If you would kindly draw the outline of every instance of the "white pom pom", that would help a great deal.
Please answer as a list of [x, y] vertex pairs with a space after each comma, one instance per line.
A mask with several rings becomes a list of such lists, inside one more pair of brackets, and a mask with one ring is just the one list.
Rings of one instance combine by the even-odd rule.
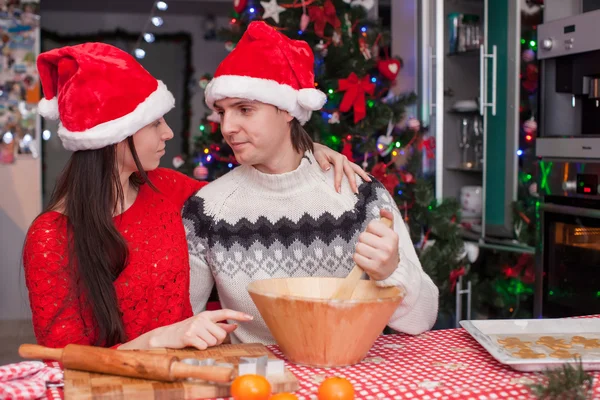
[[311, 89], [300, 89], [297, 96], [297, 100], [300, 105], [305, 109], [310, 110], [317, 110], [321, 109], [326, 102], [327, 98], [325, 94], [319, 90], [310, 88]]
[[43, 98], [38, 104], [38, 112], [42, 117], [53, 120], [57, 120], [59, 117], [58, 102], [56, 96], [50, 100]]

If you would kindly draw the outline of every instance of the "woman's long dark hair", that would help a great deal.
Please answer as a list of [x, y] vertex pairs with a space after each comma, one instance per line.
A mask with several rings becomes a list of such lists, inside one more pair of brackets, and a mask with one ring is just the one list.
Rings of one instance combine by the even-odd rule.
[[[117, 164], [117, 145], [112, 145], [99, 149], [74, 152], [58, 180], [46, 211], [61, 209], [68, 219], [68, 230], [67, 235], [70, 267], [78, 273], [78, 298], [82, 294], [93, 311], [98, 335], [95, 345], [112, 346], [127, 340], [114, 286], [114, 282], [126, 265], [129, 254], [127, 244], [116, 228], [113, 220], [114, 216], [124, 211], [124, 195]], [[132, 137], [128, 137], [127, 141], [138, 171], [130, 177], [130, 184], [137, 188], [143, 183], [147, 183], [156, 190], [149, 181], [136, 152]]]

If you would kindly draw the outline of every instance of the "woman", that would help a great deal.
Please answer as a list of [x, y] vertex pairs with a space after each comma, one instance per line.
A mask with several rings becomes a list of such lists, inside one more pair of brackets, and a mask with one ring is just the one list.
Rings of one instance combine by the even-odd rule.
[[[60, 118], [59, 136], [66, 149], [74, 152], [59, 180], [47, 209], [33, 223], [26, 237], [23, 259], [36, 337], [40, 344], [53, 347], [62, 347], [70, 343], [117, 347], [121, 349], [142, 349], [158, 347], [180, 348], [192, 345], [200, 349], [221, 343], [237, 325], [218, 321], [230, 320], [242, 322], [252, 320], [251, 316], [228, 309], [203, 312], [193, 316], [189, 298], [189, 263], [185, 233], [180, 214], [184, 201], [200, 189], [204, 184], [171, 170], [157, 168], [165, 150], [165, 143], [174, 136], [162, 116], [174, 106], [174, 98], [164, 84], [154, 78], [130, 55], [112, 46], [100, 43], [88, 43], [42, 53], [37, 61], [45, 98], [39, 104], [40, 114], [48, 118]], [[332, 153], [336, 155], [335, 168], [341, 180], [341, 172], [352, 173], [352, 166], [331, 150], [320, 147], [316, 155], [324, 166]]]

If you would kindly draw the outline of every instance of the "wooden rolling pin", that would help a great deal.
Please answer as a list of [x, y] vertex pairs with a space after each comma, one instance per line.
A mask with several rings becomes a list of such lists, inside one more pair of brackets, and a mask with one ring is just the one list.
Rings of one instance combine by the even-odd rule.
[[138, 351], [118, 350], [73, 344], [68, 345], [62, 349], [56, 349], [30, 344], [24, 344], [19, 347], [20, 356], [27, 359], [34, 359], [53, 360], [61, 362], [64, 368], [138, 378], [165, 381], [173, 381], [186, 378], [194, 378], [214, 382], [231, 382], [234, 372], [233, 368], [217, 366], [194, 366], [180, 362], [177, 356], [165, 354], [155, 354]]

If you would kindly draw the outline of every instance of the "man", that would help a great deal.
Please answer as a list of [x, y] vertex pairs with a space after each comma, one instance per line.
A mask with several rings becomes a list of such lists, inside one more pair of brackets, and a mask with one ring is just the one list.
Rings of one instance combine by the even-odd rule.
[[[208, 106], [221, 114], [221, 130], [241, 166], [210, 184], [186, 203], [182, 214], [188, 237], [191, 268], [191, 299], [195, 314], [204, 309], [210, 289], [216, 284], [222, 306], [254, 315], [254, 320], [238, 327], [232, 334], [232, 342], [274, 343], [273, 338], [245, 289], [251, 281], [276, 277], [321, 276], [345, 277], [356, 262], [379, 286], [400, 286], [407, 295], [388, 323], [391, 328], [411, 334], [418, 334], [432, 327], [437, 317], [438, 289], [423, 271], [399, 211], [391, 196], [379, 182], [365, 182], [357, 178], [359, 185], [358, 193], [353, 193], [346, 182], [337, 193], [332, 187], [333, 174], [323, 174], [312, 156], [312, 141], [302, 127], [313, 111], [321, 109], [327, 97], [314, 87], [313, 54], [305, 42], [291, 40], [262, 22], [253, 22], [237, 46], [220, 65], [205, 94]], [[380, 215], [394, 220], [393, 229], [387, 228], [379, 219]]]

